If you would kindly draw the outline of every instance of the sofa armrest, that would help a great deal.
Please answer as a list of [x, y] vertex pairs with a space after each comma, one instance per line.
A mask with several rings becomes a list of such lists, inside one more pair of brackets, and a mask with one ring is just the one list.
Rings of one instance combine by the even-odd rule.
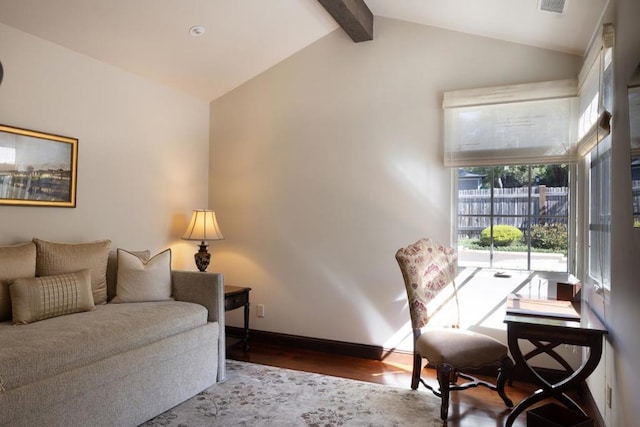
[[219, 273], [212, 273], [189, 271], [172, 270], [172, 296], [178, 301], [188, 302], [200, 304], [208, 309], [208, 322], [218, 322], [220, 328], [219, 335], [218, 368], [218, 382], [223, 382], [226, 378], [225, 366], [226, 362], [225, 312], [224, 307], [224, 276]]
[[172, 270], [172, 295], [176, 300], [180, 301], [196, 303], [205, 306], [208, 311], [208, 321], [212, 322], [216, 321], [220, 321], [224, 322], [224, 282], [223, 275], [218, 273], [212, 273], [189, 271]]

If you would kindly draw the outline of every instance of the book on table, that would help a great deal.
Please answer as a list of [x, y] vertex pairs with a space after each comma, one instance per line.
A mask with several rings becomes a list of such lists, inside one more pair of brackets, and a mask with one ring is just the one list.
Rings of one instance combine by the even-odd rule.
[[572, 320], [580, 320], [580, 315], [576, 310], [571, 301], [561, 300], [524, 298], [515, 294], [510, 294], [507, 300], [507, 306], [506, 310], [508, 314], [516, 314], [551, 317]]

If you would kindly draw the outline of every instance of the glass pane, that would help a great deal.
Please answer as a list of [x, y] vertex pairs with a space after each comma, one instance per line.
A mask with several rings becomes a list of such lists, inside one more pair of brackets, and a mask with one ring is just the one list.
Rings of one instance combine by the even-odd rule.
[[474, 216], [458, 216], [458, 236], [459, 240], [477, 240], [480, 238], [480, 234], [482, 230], [490, 226], [491, 221], [490, 217]]
[[531, 270], [540, 271], [568, 272], [568, 266], [567, 258], [568, 250], [568, 217], [551, 217], [547, 216], [538, 218], [538, 223], [531, 228], [530, 240], [531, 246]]
[[605, 288], [609, 288], [610, 278], [610, 258], [611, 254], [610, 239], [611, 205], [610, 193], [611, 155], [611, 137], [609, 136], [599, 143], [590, 153], [590, 193], [589, 232], [589, 277]]
[[[490, 267], [490, 252], [488, 247], [484, 247], [479, 244], [481, 231], [491, 225], [491, 217], [488, 215], [483, 217], [481, 213], [487, 211], [490, 213], [490, 199], [488, 195], [489, 190], [483, 190], [477, 194], [470, 194], [461, 189], [459, 197], [459, 207], [463, 204], [466, 215], [458, 215], [458, 262], [460, 266], [469, 267], [479, 267], [486, 268]], [[478, 212], [482, 212], [479, 214], [473, 214]]]
[[[631, 163], [632, 185], [632, 195], [633, 215], [634, 227], [640, 227], [640, 156], [633, 158]], [[640, 114], [638, 118], [640, 121]]]
[[528, 264], [527, 256], [527, 252], [501, 251], [494, 251], [493, 268], [498, 269], [521, 270], [528, 270], [527, 266]]
[[[525, 224], [527, 217], [517, 216], [508, 216], [504, 217], [496, 217], [494, 221], [494, 239], [493, 268], [501, 269], [528, 270], [528, 248], [524, 239], [526, 234], [522, 229], [523, 224]], [[511, 200], [512, 206], [515, 202]], [[505, 228], [499, 226], [509, 226]]]
[[551, 271], [568, 271], [567, 255], [568, 239], [568, 213], [569, 202], [567, 165], [547, 165], [523, 166], [508, 166], [458, 169], [458, 225], [459, 265], [467, 267], [491, 267], [497, 269], [505, 269]]
[[491, 253], [488, 247], [483, 247], [477, 244], [478, 240], [478, 237], [469, 239], [467, 234], [459, 234], [458, 239], [458, 265], [461, 267], [471, 267], [490, 268], [490, 257]]

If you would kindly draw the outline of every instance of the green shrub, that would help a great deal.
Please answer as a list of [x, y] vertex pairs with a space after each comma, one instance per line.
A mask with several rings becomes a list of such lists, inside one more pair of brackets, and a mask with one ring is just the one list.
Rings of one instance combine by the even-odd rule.
[[[515, 242], [518, 242], [522, 237], [524, 233], [516, 227], [508, 225], [495, 225], [493, 228], [493, 242], [494, 246], [508, 246]], [[487, 227], [480, 232], [480, 243], [484, 246], [489, 246], [491, 243], [491, 228]]]
[[566, 251], [568, 246], [567, 243], [567, 226], [564, 224], [547, 224], [543, 225], [534, 225], [531, 229], [531, 246], [536, 248], [557, 250], [560, 251]]

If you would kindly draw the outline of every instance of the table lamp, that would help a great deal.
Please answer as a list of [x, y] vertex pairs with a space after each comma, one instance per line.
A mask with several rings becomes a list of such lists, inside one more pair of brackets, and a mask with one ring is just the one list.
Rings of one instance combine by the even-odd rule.
[[218, 225], [214, 211], [209, 210], [195, 209], [193, 213], [186, 230], [182, 238], [186, 240], [200, 241], [199, 250], [194, 256], [197, 268], [202, 272], [206, 271], [209, 264], [211, 255], [207, 250], [207, 241], [225, 239]]

